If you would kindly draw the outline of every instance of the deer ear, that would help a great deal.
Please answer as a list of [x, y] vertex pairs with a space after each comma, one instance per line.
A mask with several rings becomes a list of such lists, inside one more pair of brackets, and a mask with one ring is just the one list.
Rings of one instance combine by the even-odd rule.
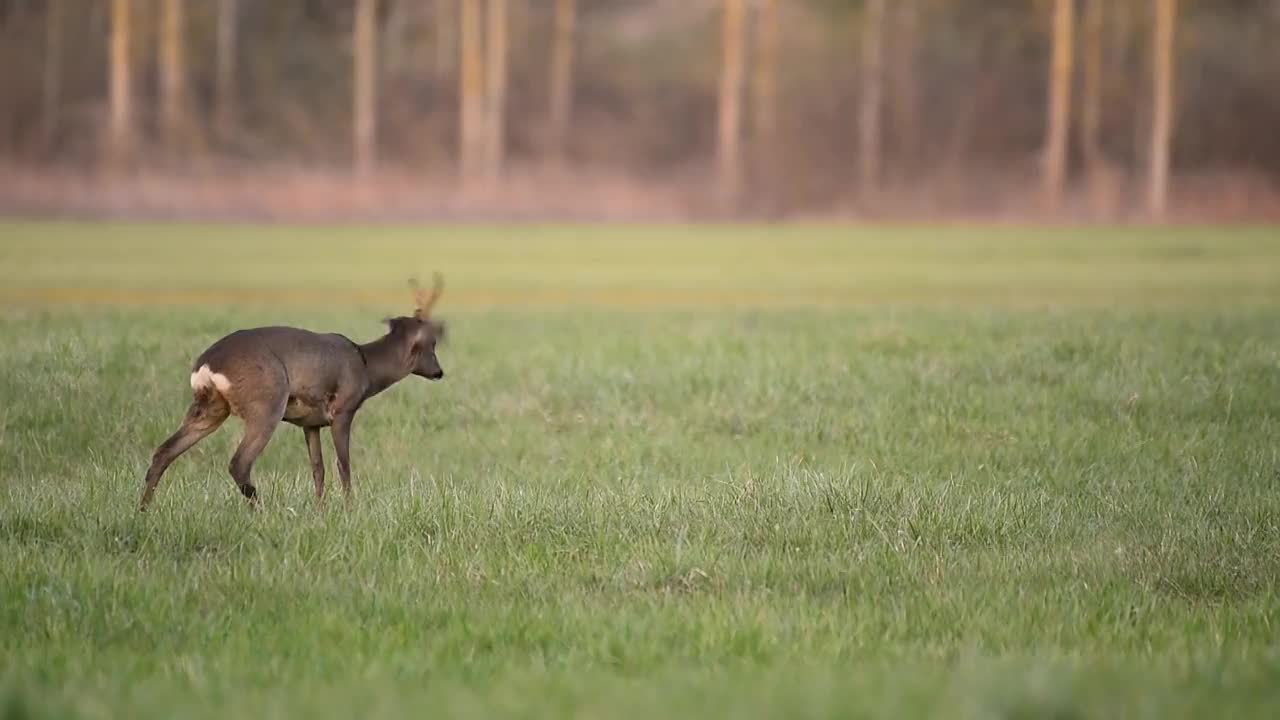
[[447, 325], [442, 321], [435, 321], [435, 335], [438, 341], [442, 342], [447, 339]]
[[394, 334], [398, 332], [402, 332], [405, 328], [405, 322], [406, 318], [398, 316], [394, 317], [388, 317], [383, 319], [384, 324], [388, 327], [390, 331]]

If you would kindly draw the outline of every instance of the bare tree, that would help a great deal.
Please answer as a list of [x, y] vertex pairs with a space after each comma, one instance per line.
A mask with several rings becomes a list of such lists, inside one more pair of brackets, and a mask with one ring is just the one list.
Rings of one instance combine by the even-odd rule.
[[219, 133], [226, 137], [230, 137], [233, 131], [236, 111], [236, 73], [238, 45], [238, 0], [218, 0], [215, 72], [215, 123]]
[[755, 174], [758, 178], [763, 175], [764, 169], [772, 165], [775, 154], [777, 138], [777, 114], [778, 92], [777, 69], [779, 50], [779, 0], [760, 0], [755, 25], [755, 41], [756, 53], [753, 67], [752, 124], [754, 135]]
[[563, 164], [569, 130], [573, 99], [573, 80], [576, 13], [576, 0], [556, 0], [550, 86], [549, 123], [549, 146], [553, 161], [557, 164]]
[[112, 0], [111, 9], [110, 65], [109, 86], [110, 103], [108, 140], [110, 161], [118, 167], [127, 162], [131, 153], [133, 112], [132, 90], [131, 86], [132, 76], [130, 49], [131, 0]]
[[[504, 0], [506, 5], [507, 27], [507, 53], [509, 57], [519, 57], [521, 53], [527, 49], [531, 34], [530, 30], [532, 19], [530, 0]], [[536, 0], [541, 9], [549, 5], [552, 0]]]
[[47, 147], [53, 144], [59, 129], [61, 104], [62, 46], [63, 0], [48, 0], [46, 22], [46, 30], [43, 71], [42, 124], [43, 140]]
[[[1080, 142], [1084, 161], [1090, 207], [1093, 214], [1099, 217], [1111, 214], [1116, 210], [1122, 175], [1121, 171], [1107, 155], [1102, 146], [1101, 137], [1104, 91], [1104, 73], [1108, 62], [1107, 57], [1108, 45], [1113, 53], [1118, 45], [1113, 36], [1109, 44], [1106, 35], [1108, 18], [1106, 0], [1088, 0], [1083, 20], [1082, 65], [1082, 89], [1080, 123]], [[1111, 20], [1116, 25], [1114, 15]]]
[[374, 169], [376, 162], [376, 122], [377, 78], [377, 0], [356, 0], [353, 34], [353, 134], [355, 171], [360, 175], [367, 175]]
[[159, 78], [161, 110], [160, 115], [162, 133], [166, 147], [172, 158], [182, 142], [190, 137], [187, 95], [185, 33], [186, 29], [185, 9], [186, 0], [161, 0], [159, 23]]
[[484, 163], [485, 173], [492, 181], [501, 175], [504, 157], [506, 87], [507, 82], [508, 14], [508, 0], [488, 0], [485, 70], [485, 110]]
[[433, 39], [435, 56], [433, 66], [436, 81], [444, 80], [454, 69], [456, 64], [458, 25], [456, 16], [458, 0], [434, 0], [433, 14], [434, 26], [434, 35]]
[[1080, 125], [1080, 141], [1085, 162], [1092, 170], [1100, 160], [1100, 135], [1102, 104], [1103, 43], [1104, 21], [1104, 3], [1100, 0], [1087, 0], [1083, 21], [1082, 86]]
[[[986, 212], [1030, 201], [1023, 210], [1045, 217], [1087, 212], [1093, 220], [1254, 211], [1266, 203], [1250, 202], [1280, 166], [1279, 111], [1268, 94], [1274, 84], [1268, 39], [1280, 0], [1209, 2], [1153, 0], [1030, 0], [1000, 4], [944, 0], [248, 0], [0, 0], [0, 59], [0, 158], [24, 173], [41, 161], [71, 169], [92, 149], [91, 164], [123, 175], [137, 167], [179, 171], [231, 169], [259, 172], [336, 152], [347, 178], [410, 162], [428, 176], [457, 169], [479, 191], [491, 177], [513, 178], [519, 162], [540, 162], [565, 192], [595, 173], [568, 163], [576, 158], [629, 183], [623, 204], [648, 213], [674, 205], [692, 159], [705, 176], [708, 210], [769, 215], [816, 211], [851, 200], [868, 212]], [[1218, 177], [1198, 191], [1195, 208], [1179, 208], [1184, 173]], [[470, 200], [499, 204], [513, 200], [488, 193]], [[121, 194], [145, 189], [116, 185]]]
[[1043, 199], [1046, 209], [1056, 210], [1060, 205], [1066, 173], [1066, 157], [1070, 119], [1070, 95], [1073, 66], [1074, 5], [1073, 0], [1054, 0], [1052, 30], [1052, 60], [1050, 68], [1048, 112], [1042, 181]]
[[859, 173], [861, 192], [873, 196], [877, 193], [881, 162], [881, 122], [883, 99], [883, 63], [882, 58], [885, 0], [867, 0], [863, 22], [862, 52], [862, 90], [859, 125]]
[[479, 169], [483, 139], [484, 115], [484, 80], [481, 0], [459, 0], [459, 32], [461, 57], [459, 86], [460, 168], [463, 178], [468, 181], [475, 177]]
[[893, 41], [889, 46], [893, 53], [887, 69], [889, 80], [887, 111], [892, 119], [890, 123], [897, 142], [897, 156], [895, 164], [909, 171], [918, 160], [919, 128], [919, 90], [916, 64], [919, 47], [921, 0], [898, 0], [893, 7], [894, 28]]
[[1177, 0], [1155, 0], [1155, 22], [1152, 59], [1153, 87], [1152, 122], [1150, 140], [1150, 161], [1148, 199], [1148, 210], [1155, 218], [1163, 217], [1166, 213], [1168, 198], [1168, 181], [1173, 130], [1174, 40], [1176, 19], [1178, 10]]
[[1133, 168], [1136, 174], [1143, 171], [1149, 163], [1152, 100], [1151, 65], [1151, 5], [1145, 0], [1129, 0], [1128, 2], [1114, 3], [1113, 27], [1116, 31], [1115, 41], [1117, 45], [1124, 43], [1126, 52], [1122, 60], [1131, 63], [1133, 76], [1128, 83], [1131, 97], [1127, 103], [1130, 109], [1132, 138], [1131, 143]]
[[382, 74], [394, 75], [403, 69], [406, 63], [406, 51], [407, 38], [414, 15], [421, 9], [417, 3], [407, 3], [402, 0], [389, 0], [385, 14], [380, 40], [382, 59]]
[[744, 30], [745, 26], [745, 0], [723, 0], [722, 55], [718, 108], [718, 183], [722, 200], [729, 202], [736, 200], [741, 186], [741, 120], [742, 88], [745, 70]]

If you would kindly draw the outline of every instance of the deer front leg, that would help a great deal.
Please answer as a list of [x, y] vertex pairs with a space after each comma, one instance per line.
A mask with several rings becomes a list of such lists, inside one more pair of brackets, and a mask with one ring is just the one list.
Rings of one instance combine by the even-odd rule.
[[325, 469], [322, 454], [320, 429], [316, 427], [303, 427], [309, 454], [310, 464], [313, 476], [316, 496], [318, 500], [323, 500], [324, 492]]
[[331, 427], [331, 433], [337, 458], [338, 469], [344, 495], [347, 500], [352, 499], [352, 488], [350, 470], [349, 447], [350, 434], [353, 414], [347, 413], [335, 417]]

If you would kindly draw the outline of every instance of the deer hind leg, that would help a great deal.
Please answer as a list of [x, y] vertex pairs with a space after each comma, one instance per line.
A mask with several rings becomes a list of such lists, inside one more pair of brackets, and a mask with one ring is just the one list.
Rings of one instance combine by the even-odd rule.
[[256, 502], [256, 489], [251, 481], [251, 472], [253, 464], [265, 448], [283, 416], [287, 393], [274, 402], [243, 409], [240, 414], [245, 424], [244, 435], [229, 464], [229, 471], [239, 490], [251, 503]]
[[151, 501], [160, 479], [171, 463], [201, 440], [214, 432], [225, 421], [229, 414], [229, 408], [226, 402], [220, 395], [201, 394], [194, 398], [180, 427], [155, 450], [151, 464], [146, 476], [145, 487], [141, 502], [140, 509], [145, 510]]

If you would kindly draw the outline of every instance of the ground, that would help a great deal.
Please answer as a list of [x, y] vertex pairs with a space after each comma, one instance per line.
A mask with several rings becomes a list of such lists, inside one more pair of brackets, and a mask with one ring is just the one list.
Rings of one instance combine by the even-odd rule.
[[[755, 227], [287, 227], [9, 223], [0, 225], [0, 712], [2, 717], [400, 717], [413, 713], [490, 717], [1275, 717], [1280, 707], [1280, 232], [1273, 228], [1122, 229]], [[254, 473], [263, 504], [250, 513], [225, 471], [240, 428], [235, 420], [172, 466], [149, 514], [135, 512], [151, 450], [177, 425], [188, 401], [190, 361], [213, 340], [236, 327], [281, 322], [374, 338], [380, 318], [412, 309], [405, 278], [445, 272], [443, 383], [411, 378], [365, 406], [352, 433], [356, 502], [314, 502], [302, 431], [282, 425]]]

